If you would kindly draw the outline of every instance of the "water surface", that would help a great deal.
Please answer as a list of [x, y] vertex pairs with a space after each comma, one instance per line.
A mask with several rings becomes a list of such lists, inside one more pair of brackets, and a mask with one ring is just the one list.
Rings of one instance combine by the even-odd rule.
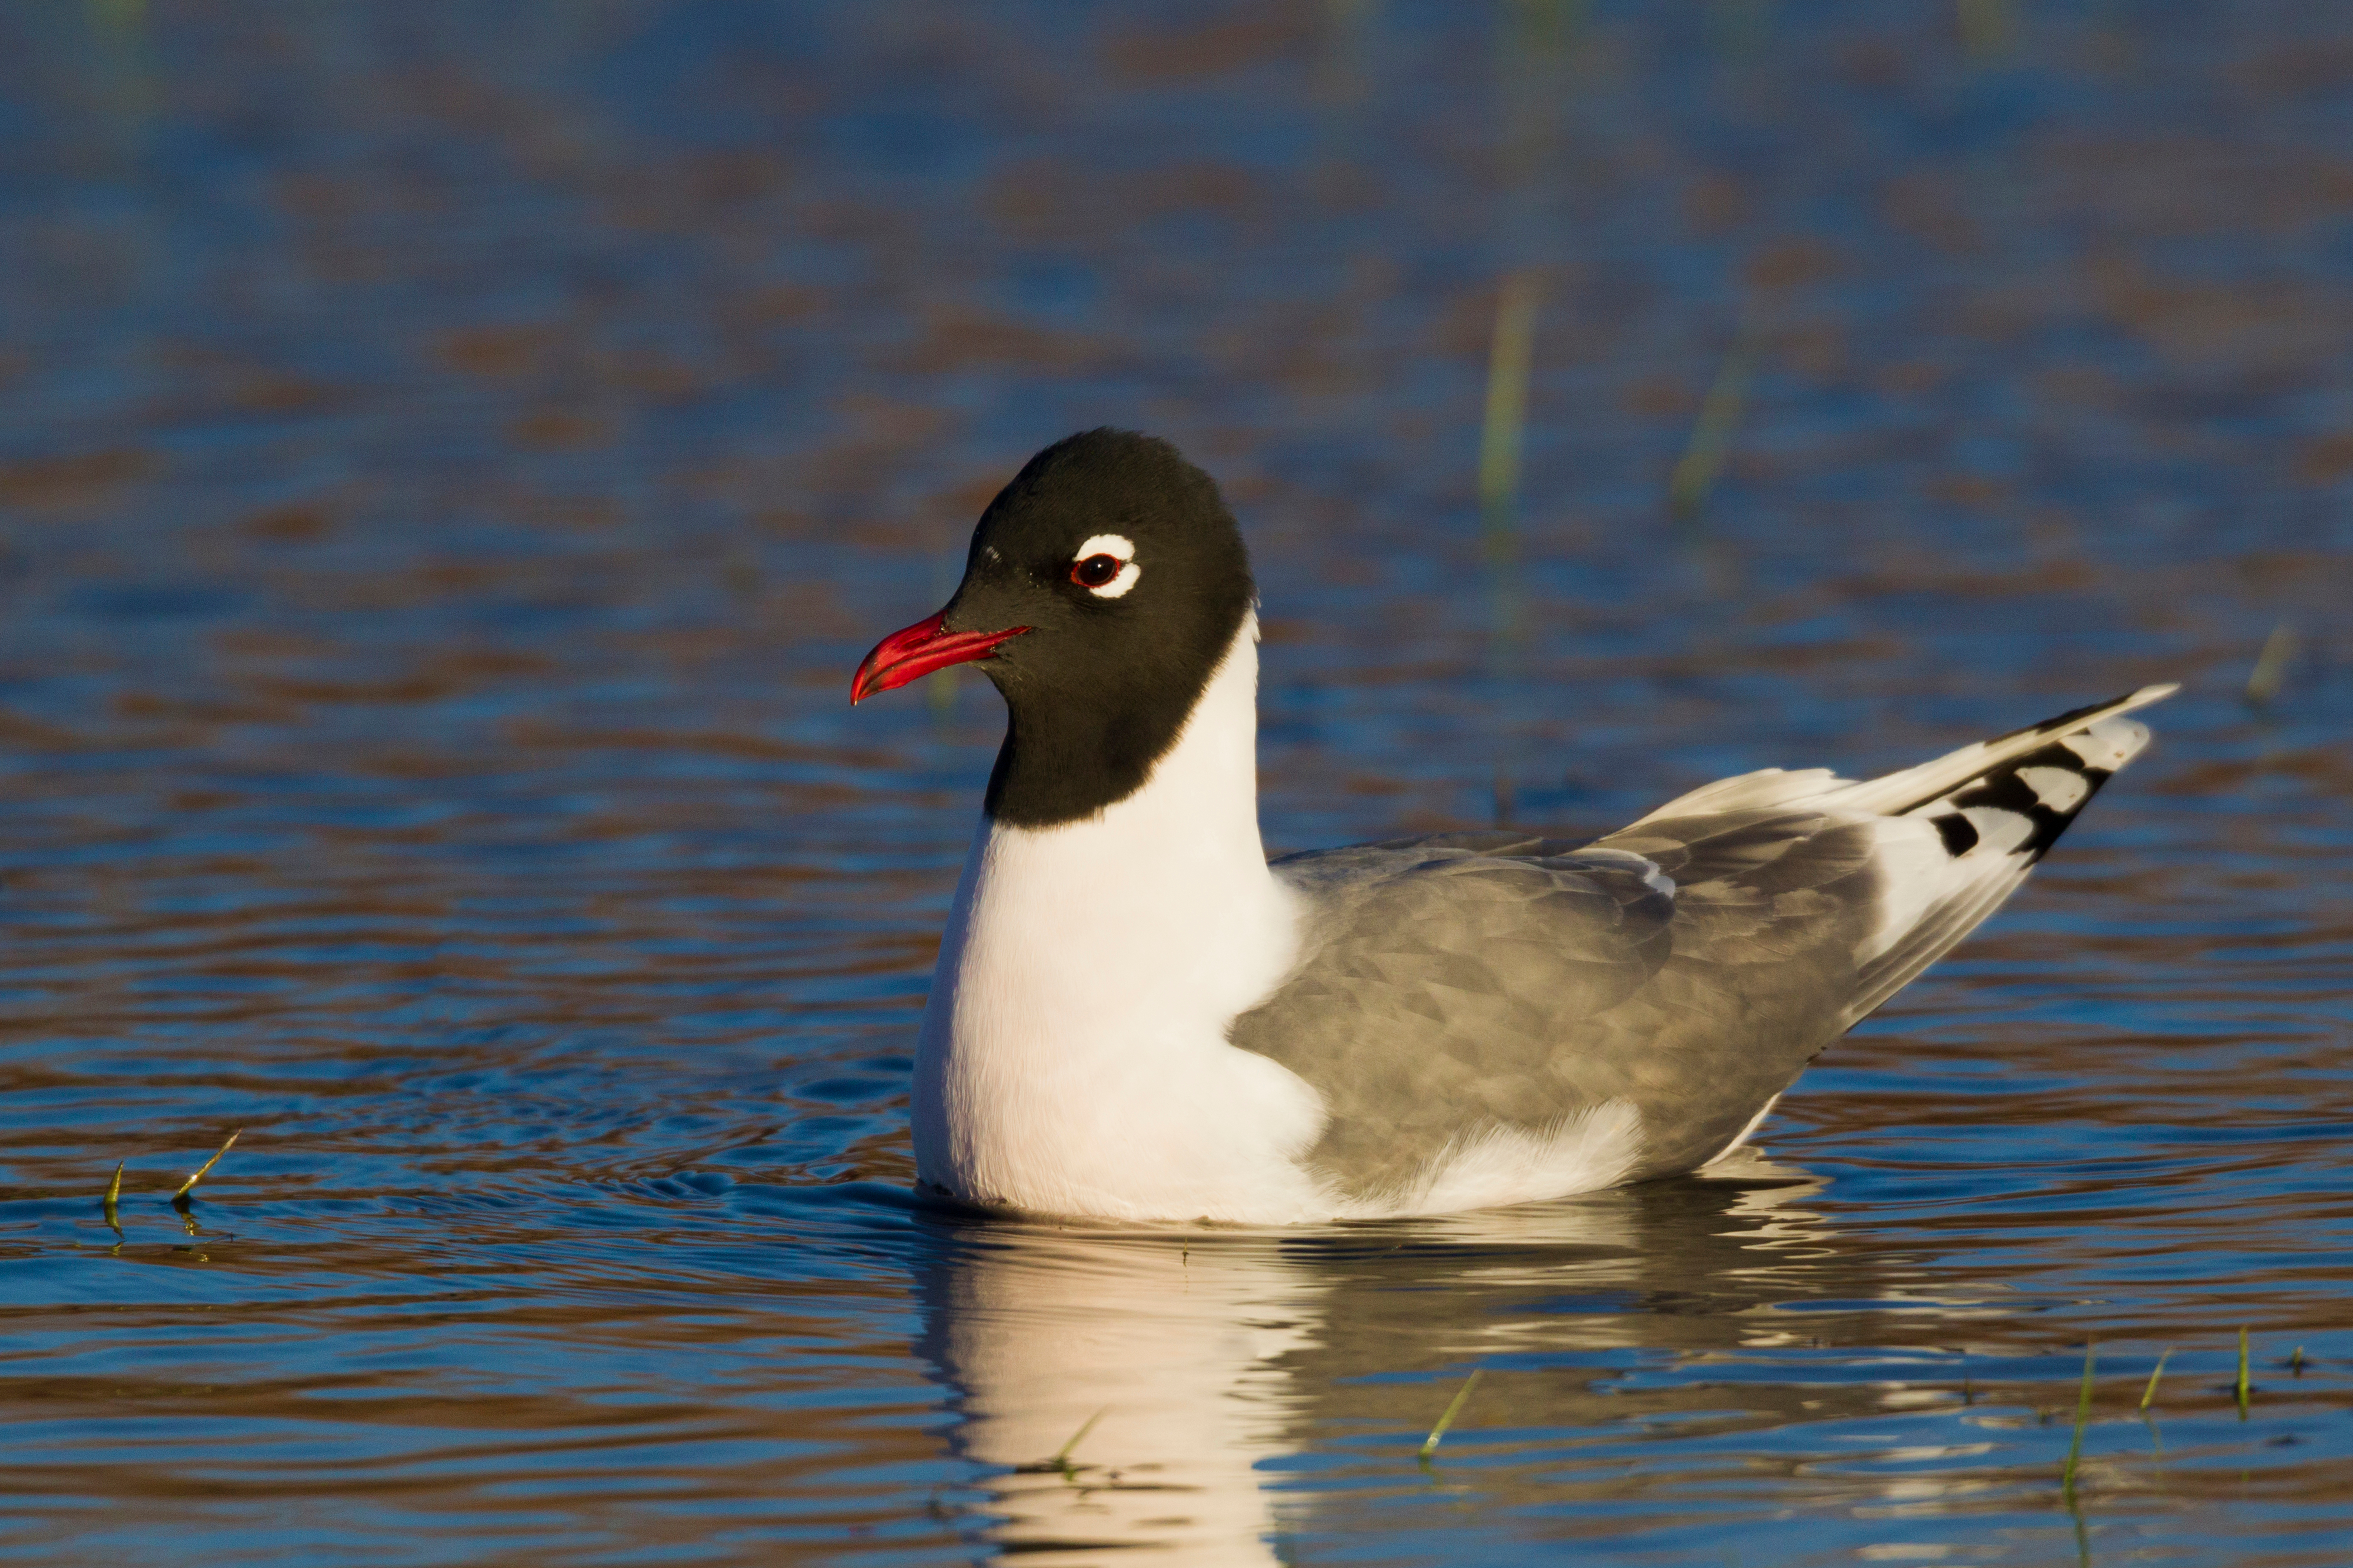
[[[2328, 9], [2284, 4], [1063, 6], [122, 5], [91, 1], [0, 16], [0, 1554], [15, 1561], [343, 1563], [1102, 1561], [1147, 1544], [1175, 1562], [2338, 1564], [2353, 1559], [2353, 700], [2344, 676], [2353, 562], [2353, 40]], [[930, 960], [1001, 721], [984, 683], [937, 681], [849, 711], [846, 674], [869, 644], [944, 598], [977, 507], [1037, 445], [1105, 421], [1164, 432], [1216, 471], [1245, 521], [1265, 600], [1265, 824], [1272, 850], [1506, 819], [1599, 832], [1714, 776], [1767, 764], [1881, 770], [2154, 679], [2183, 679], [2152, 751], [2102, 797], [2008, 911], [1810, 1071], [1737, 1167], [1494, 1215], [1307, 1232], [1113, 1231], [955, 1217], [911, 1201], [904, 1084]], [[1482, 511], [1475, 474], [1503, 280], [1537, 300], [1516, 498]], [[1702, 506], [1672, 520], [1666, 489], [1713, 387], [1729, 435]], [[2088, 1346], [2097, 1359], [2073, 1488], [2061, 1486]], [[2286, 626], [2273, 700], [2244, 700], [2260, 648]], [[1416, 1450], [1473, 1370], [1481, 1376], [1427, 1467]], [[239, 1128], [185, 1215], [172, 1188]], [[124, 1161], [118, 1234], [98, 1199]]]

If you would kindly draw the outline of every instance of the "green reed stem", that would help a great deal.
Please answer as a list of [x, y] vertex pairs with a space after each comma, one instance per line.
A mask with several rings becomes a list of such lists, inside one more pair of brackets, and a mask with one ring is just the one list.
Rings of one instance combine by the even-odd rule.
[[2159, 1380], [2171, 1352], [2171, 1346], [2164, 1349], [2152, 1371], [2138, 1407], [2143, 1413], [2149, 1409], [2158, 1386]]
[[1669, 485], [1670, 515], [1675, 523], [1687, 528], [1697, 521], [1723, 463], [1744, 409], [1755, 356], [1754, 332], [1745, 323], [1704, 399], [1687, 447], [1672, 471]]
[[1419, 1452], [1419, 1460], [1426, 1464], [1456, 1418], [1481, 1376], [1483, 1369], [1478, 1369], [1472, 1372], [1426, 1438]]
[[218, 1151], [195, 1172], [190, 1174], [173, 1195], [174, 1201], [185, 1196], [203, 1176], [211, 1171], [241, 1136], [241, 1129], [233, 1131]]
[[2075, 1479], [2079, 1466], [2084, 1433], [2088, 1423], [2094, 1386], [2094, 1347], [2088, 1342], [2079, 1396], [2078, 1407], [2072, 1441], [2063, 1469], [2063, 1494], [2072, 1509], [2075, 1497]]
[[1071, 1456], [1078, 1445], [1107, 1413], [1107, 1405], [1089, 1417], [1054, 1455], [1052, 1462], [1055, 1467], [1067, 1468]]
[[2279, 694], [2297, 649], [2297, 637], [2291, 623], [2283, 620], [2271, 632], [2250, 675], [2245, 689], [2245, 700], [2250, 706], [2259, 709], [2268, 706]]
[[2251, 1387], [2249, 1365], [2249, 1329], [2243, 1325], [2239, 1331], [2237, 1373], [2235, 1389], [2235, 1395], [2241, 1420], [2247, 1420], [2251, 1400]]
[[1490, 559], [1507, 559], [1515, 513], [1534, 331], [1539, 293], [1536, 275], [1524, 268], [1506, 275], [1499, 293], [1477, 479]]

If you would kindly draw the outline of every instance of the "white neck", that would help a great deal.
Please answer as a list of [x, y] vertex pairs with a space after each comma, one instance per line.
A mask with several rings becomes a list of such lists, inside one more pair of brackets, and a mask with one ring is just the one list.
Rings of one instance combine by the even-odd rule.
[[965, 867], [940, 956], [918, 1048], [914, 1089], [915, 1144], [920, 1176], [968, 1200], [1049, 1212], [1140, 1218], [1296, 1219], [1323, 1202], [1295, 1161], [1319, 1132], [1324, 1112], [1315, 1091], [1278, 1064], [1226, 1044], [1226, 1025], [1272, 990], [1290, 968], [1296, 944], [1293, 899], [1267, 869], [1256, 813], [1256, 622], [1246, 620], [1172, 748], [1136, 793], [1087, 819], [1038, 830], [984, 822]]

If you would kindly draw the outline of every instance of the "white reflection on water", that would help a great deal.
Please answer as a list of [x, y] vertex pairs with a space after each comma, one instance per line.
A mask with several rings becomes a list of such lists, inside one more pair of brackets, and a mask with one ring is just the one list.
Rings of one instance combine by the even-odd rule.
[[[1584, 1352], [1667, 1351], [1680, 1363], [1791, 1341], [1791, 1324], [1778, 1304], [1793, 1296], [1865, 1297], [1873, 1286], [1803, 1201], [1820, 1183], [1758, 1157], [1730, 1163], [1712, 1179], [1598, 1194], [1559, 1203], [1297, 1234], [1197, 1228], [1117, 1231], [944, 1219], [944, 1244], [920, 1282], [926, 1330], [919, 1348], [958, 1397], [952, 1447], [961, 1457], [1008, 1470], [991, 1479], [987, 1539], [1041, 1563], [1096, 1562], [1106, 1548], [1150, 1546], [1167, 1563], [1277, 1563], [1273, 1538], [1319, 1505], [1264, 1463], [1349, 1431], [1383, 1433], [1397, 1449], [1399, 1483], [1419, 1482], [1411, 1451], [1471, 1366]], [[1635, 1414], [1595, 1373], [1508, 1375], [1484, 1380], [1458, 1427], [1586, 1425]], [[1841, 1400], [1867, 1409], [1878, 1392], [1856, 1385]]]

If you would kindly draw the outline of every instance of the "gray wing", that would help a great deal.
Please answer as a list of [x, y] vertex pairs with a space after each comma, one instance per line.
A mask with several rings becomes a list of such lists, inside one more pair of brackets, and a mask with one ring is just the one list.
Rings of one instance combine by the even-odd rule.
[[1323, 1094], [1331, 1119], [1308, 1163], [1352, 1199], [1400, 1192], [1451, 1144], [1496, 1124], [1540, 1133], [1612, 1099], [1630, 1102], [1642, 1121], [1642, 1150], [1627, 1180], [1693, 1169], [1721, 1150], [1851, 1022], [1859, 959], [1878, 918], [1873, 823], [1797, 807], [1652, 818], [1588, 847], [1510, 834], [1452, 834], [1310, 853], [1274, 862], [1309, 905], [1304, 948], [1293, 973], [1270, 1000], [1234, 1021], [1232, 1042], [1286, 1065]]
[[2069, 713], [1867, 783], [1771, 769], [1713, 784], [1589, 846], [1503, 833], [1446, 835], [1295, 856], [1275, 863], [1310, 910], [1300, 963], [1273, 996], [1231, 1026], [1232, 1042], [1285, 1064], [1323, 1094], [1330, 1120], [1308, 1162], [1348, 1197], [1376, 1201], [1403, 1192], [1443, 1153], [1496, 1127], [1543, 1135], [1611, 1100], [1630, 1105], [1640, 1119], [1640, 1151], [1626, 1181], [1696, 1168], [1729, 1145], [1810, 1060], [1997, 909], [2106, 780], [2147, 746], [2148, 731], [2126, 715], [2171, 694], [2159, 685]]

